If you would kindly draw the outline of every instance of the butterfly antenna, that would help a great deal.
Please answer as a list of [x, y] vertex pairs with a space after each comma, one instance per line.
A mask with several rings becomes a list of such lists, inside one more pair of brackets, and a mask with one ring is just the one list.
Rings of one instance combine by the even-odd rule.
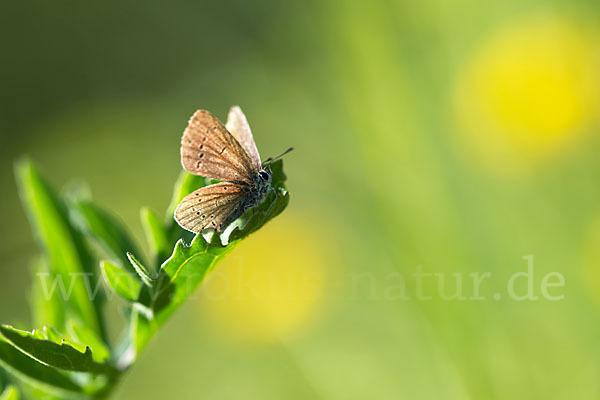
[[285, 155], [290, 152], [295, 148], [291, 147], [276, 157], [272, 158], [272, 157], [267, 158], [262, 164], [263, 168], [265, 166], [267, 166], [280, 159]]

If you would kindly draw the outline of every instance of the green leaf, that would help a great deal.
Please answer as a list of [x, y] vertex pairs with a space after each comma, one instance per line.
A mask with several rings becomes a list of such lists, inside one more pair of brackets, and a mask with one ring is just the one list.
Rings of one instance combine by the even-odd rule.
[[18, 400], [19, 398], [19, 393], [18, 389], [14, 386], [10, 385], [0, 394], [0, 400]]
[[[73, 323], [68, 324], [68, 331], [77, 343], [84, 344], [91, 348], [94, 361], [102, 363], [110, 359], [110, 350], [108, 347], [96, 333], [84, 326]], [[46, 335], [47, 339], [54, 341], [55, 335], [51, 338]]]
[[133, 347], [135, 355], [139, 354], [148, 342], [156, 330], [157, 326], [152, 319], [148, 318], [147, 314], [137, 307], [133, 312], [131, 321], [132, 321], [130, 328], [131, 332]]
[[11, 385], [6, 388], [0, 396], [0, 400], [18, 400], [19, 398], [19, 393], [16, 387]]
[[[48, 296], [48, 282], [54, 282], [55, 276], [50, 270], [45, 259], [39, 256], [32, 264], [32, 271], [33, 279], [30, 300], [30, 307], [35, 327], [46, 325], [64, 327], [66, 319], [65, 318], [64, 301], [58, 291], [52, 296]], [[43, 280], [46, 280], [45, 285], [41, 284]]]
[[9, 372], [33, 386], [41, 386], [45, 389], [53, 392], [60, 391], [80, 392], [82, 388], [69, 379], [69, 378], [57, 370], [41, 363], [27, 356], [0, 337], [0, 365]]
[[31, 333], [31, 334], [34, 338], [42, 340], [46, 340], [47, 338], [46, 336], [43, 332], [36, 329], [34, 329]]
[[182, 240], [178, 241], [172, 255], [162, 266], [158, 280], [157, 290], [154, 294], [153, 301], [153, 307], [158, 324], [162, 324], [170, 314], [184, 302], [204, 278], [206, 273], [226, 254], [234, 248], [235, 243], [223, 248], [219, 243], [208, 244], [201, 235], [197, 235], [189, 247]]
[[141, 283], [136, 278], [136, 277], [116, 266], [108, 261], [101, 261], [101, 270], [106, 282], [113, 291], [126, 300], [133, 301], [137, 300], [140, 291]]
[[171, 252], [172, 246], [167, 231], [164, 226], [163, 221], [149, 208], [146, 207], [141, 209], [141, 218], [146, 237], [150, 247], [151, 253], [155, 255], [155, 263], [158, 265], [168, 258]]
[[[79, 343], [81, 342], [74, 341], [67, 339], [65, 335], [61, 333], [53, 327], [44, 326], [42, 331], [35, 329], [32, 331], [32, 335], [36, 338], [43, 340], [48, 340], [58, 344], [67, 344], [71, 346], [80, 352], [85, 352], [87, 346]], [[73, 325], [73, 321], [68, 321], [67, 324], [69, 326]]]
[[156, 283], [156, 279], [152, 277], [149, 271], [137, 260], [133, 254], [127, 253], [128, 258], [135, 271], [141, 279], [144, 284], [149, 287], [153, 287]]
[[[101, 326], [96, 309], [96, 304], [90, 299], [85, 279], [94, 273], [90, 255], [85, 247], [82, 236], [72, 228], [68, 218], [65, 205], [44, 181], [31, 162], [27, 160], [22, 160], [16, 164], [16, 175], [22, 201], [25, 207], [35, 234], [47, 257], [50, 274], [45, 283], [43, 279], [41, 284], [50, 287], [53, 283], [62, 283], [65, 288], [72, 288], [64, 294], [63, 304], [67, 312], [97, 332], [101, 332]], [[60, 282], [54, 280], [60, 278]], [[64, 293], [54, 293], [58, 295]]]
[[283, 170], [283, 160], [278, 160], [271, 164], [270, 168], [272, 176], [272, 180], [271, 185], [275, 188], [285, 188], [285, 181], [288, 179]]
[[35, 334], [25, 331], [18, 330], [10, 326], [2, 325], [0, 328], [0, 332], [7, 341], [18, 349], [32, 358], [42, 363], [52, 367], [68, 371], [85, 372], [112, 375], [117, 371], [106, 363], [101, 364], [94, 361], [92, 357], [92, 350], [87, 346], [85, 352], [80, 352], [71, 345], [64, 342], [59, 344], [49, 340], [44, 340], [37, 338]]
[[137, 250], [127, 231], [118, 220], [91, 202], [84, 200], [73, 200], [70, 204], [71, 218], [74, 224], [78, 228], [97, 243], [109, 259], [123, 268], [131, 268], [127, 259], [126, 252], [136, 252]]
[[43, 331], [46, 339], [60, 344], [63, 339], [64, 335], [63, 335], [54, 328], [50, 326], [44, 326]]

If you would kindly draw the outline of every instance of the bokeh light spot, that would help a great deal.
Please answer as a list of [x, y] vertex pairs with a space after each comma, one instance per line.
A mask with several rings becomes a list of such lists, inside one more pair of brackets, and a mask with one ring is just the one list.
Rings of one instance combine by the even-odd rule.
[[520, 20], [508, 25], [486, 40], [461, 72], [457, 82], [455, 102], [458, 123], [465, 143], [483, 163], [498, 169], [511, 172], [532, 166], [558, 153], [568, 144], [590, 129], [597, 119], [600, 64], [598, 58], [598, 45], [588, 30], [549, 16]]
[[237, 342], [246, 343], [267, 342], [281, 340], [301, 330], [314, 318], [323, 307], [324, 297], [324, 284], [330, 264], [326, 260], [327, 256], [313, 229], [296, 218], [283, 214], [278, 219], [256, 233], [242, 243], [209, 277], [203, 286], [201, 304], [208, 324], [218, 331], [219, 336], [225, 336]]

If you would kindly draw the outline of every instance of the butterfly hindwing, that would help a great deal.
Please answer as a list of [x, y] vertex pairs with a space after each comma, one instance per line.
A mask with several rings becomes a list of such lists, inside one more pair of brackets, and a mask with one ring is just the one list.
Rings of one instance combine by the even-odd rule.
[[175, 211], [175, 219], [182, 228], [192, 232], [197, 233], [203, 230], [212, 228], [220, 232], [231, 222], [233, 222], [232, 216], [238, 217], [241, 213], [237, 214], [247, 195], [246, 189], [236, 184], [225, 182], [222, 182], [203, 187], [186, 196], [177, 207]]
[[248, 182], [249, 177], [257, 174], [257, 168], [247, 152], [218, 119], [208, 111], [198, 110], [191, 118], [182, 138], [181, 157], [183, 167], [192, 174], [225, 181], [241, 181]]

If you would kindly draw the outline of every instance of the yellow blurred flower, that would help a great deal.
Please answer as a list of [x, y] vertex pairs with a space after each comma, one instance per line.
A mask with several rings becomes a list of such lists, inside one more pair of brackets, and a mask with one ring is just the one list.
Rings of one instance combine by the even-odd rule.
[[227, 336], [235, 341], [249, 343], [277, 341], [294, 333], [306, 326], [323, 307], [326, 274], [331, 267], [331, 257], [325, 252], [321, 235], [316, 236], [313, 227], [285, 213], [239, 245], [229, 257], [213, 271], [203, 286], [201, 305], [208, 320], [204, 322], [217, 329], [219, 336]]
[[599, 109], [600, 71], [598, 37], [596, 33], [592, 35], [584, 28], [550, 16], [521, 20], [507, 26], [488, 39], [461, 72], [457, 83], [455, 101], [458, 124], [466, 145], [481, 162], [501, 172], [512, 172], [535, 165], [560, 151], [568, 144], [591, 128], [596, 120]]

